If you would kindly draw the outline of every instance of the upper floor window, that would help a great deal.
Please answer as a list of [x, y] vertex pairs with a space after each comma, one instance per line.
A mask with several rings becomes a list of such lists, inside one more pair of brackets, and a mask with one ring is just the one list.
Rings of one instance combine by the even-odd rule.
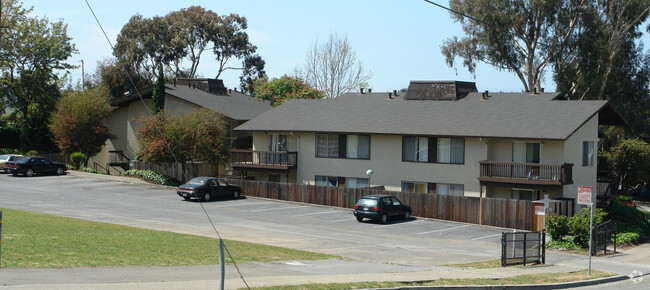
[[464, 138], [446, 138], [424, 137], [403, 137], [402, 156], [403, 161], [424, 162], [441, 163], [464, 164]]
[[370, 135], [358, 135], [336, 134], [316, 134], [316, 157], [335, 158], [366, 159], [370, 159]]
[[541, 155], [541, 148], [540, 143], [532, 142], [525, 142], [515, 141], [514, 143], [513, 141], [512, 161], [520, 163], [540, 163]]
[[594, 141], [584, 141], [583, 143], [582, 164], [584, 166], [593, 166], [594, 160]]

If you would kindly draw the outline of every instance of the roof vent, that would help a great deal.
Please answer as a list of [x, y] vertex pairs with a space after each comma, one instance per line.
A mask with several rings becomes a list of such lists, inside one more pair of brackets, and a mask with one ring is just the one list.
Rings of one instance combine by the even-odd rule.
[[360, 93], [363, 94], [364, 94], [364, 88], [360, 88]]
[[490, 97], [489, 95], [489, 91], [487, 90], [486, 89], [484, 93], [482, 93], [481, 100], [486, 100]]

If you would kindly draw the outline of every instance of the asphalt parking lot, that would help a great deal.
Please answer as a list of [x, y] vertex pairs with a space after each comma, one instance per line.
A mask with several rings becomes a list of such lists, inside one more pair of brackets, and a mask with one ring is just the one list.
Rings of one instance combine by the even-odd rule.
[[441, 265], [499, 258], [501, 251], [500, 237], [502, 232], [513, 230], [412, 217], [409, 221], [394, 220], [385, 225], [369, 222], [357, 222], [349, 209], [293, 203], [258, 198], [226, 199], [203, 203], [192, 200], [187, 202], [175, 194], [175, 189], [151, 185], [134, 180], [130, 183], [114, 180], [99, 179], [89, 175], [42, 176], [27, 178], [1, 174], [0, 181], [4, 189], [0, 193], [0, 207], [4, 207], [139, 227], [216, 237], [211, 221], [224, 239], [239, 240], [337, 255], [360, 260], [409, 266], [425, 269]]

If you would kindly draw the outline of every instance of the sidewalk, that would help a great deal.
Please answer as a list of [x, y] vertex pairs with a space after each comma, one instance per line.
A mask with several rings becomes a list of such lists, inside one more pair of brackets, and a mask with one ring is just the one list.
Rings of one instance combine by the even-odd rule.
[[[549, 251], [547, 255], [547, 264], [523, 267], [513, 266], [505, 268], [479, 269], [456, 268], [439, 266], [433, 267], [417, 267], [402, 265], [336, 259], [321, 261], [292, 261], [268, 263], [247, 263], [238, 265], [241, 272], [241, 276], [232, 264], [226, 266], [225, 289], [233, 289], [251, 287], [293, 285], [316, 283], [338, 283], [372, 281], [426, 281], [444, 278], [503, 278], [521, 275], [579, 271], [588, 268], [588, 257]], [[54, 269], [22, 269], [0, 268], [0, 289], [187, 289], [218, 289], [220, 285], [220, 270], [218, 265], [204, 266], [166, 267], [113, 267]], [[644, 244], [637, 247], [621, 250], [616, 254], [592, 257], [592, 269], [626, 275], [634, 273], [650, 274], [650, 244]], [[73, 171], [69, 175], [155, 186], [160, 186], [142, 181], [136, 178], [102, 175]]]

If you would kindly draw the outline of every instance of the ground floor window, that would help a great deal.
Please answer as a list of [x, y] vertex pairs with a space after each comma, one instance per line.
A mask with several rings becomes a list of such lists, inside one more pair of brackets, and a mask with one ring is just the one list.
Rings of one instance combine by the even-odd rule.
[[334, 176], [325, 176], [315, 175], [315, 184], [321, 186], [333, 186], [337, 187], [360, 188], [369, 188], [369, 178], [340, 177]]
[[430, 193], [446, 195], [464, 196], [464, 185], [462, 184], [433, 183], [406, 181], [402, 181], [402, 191], [407, 192]]
[[534, 190], [524, 189], [512, 189], [511, 194], [511, 199], [524, 200], [528, 200], [532, 201], [535, 195]]

